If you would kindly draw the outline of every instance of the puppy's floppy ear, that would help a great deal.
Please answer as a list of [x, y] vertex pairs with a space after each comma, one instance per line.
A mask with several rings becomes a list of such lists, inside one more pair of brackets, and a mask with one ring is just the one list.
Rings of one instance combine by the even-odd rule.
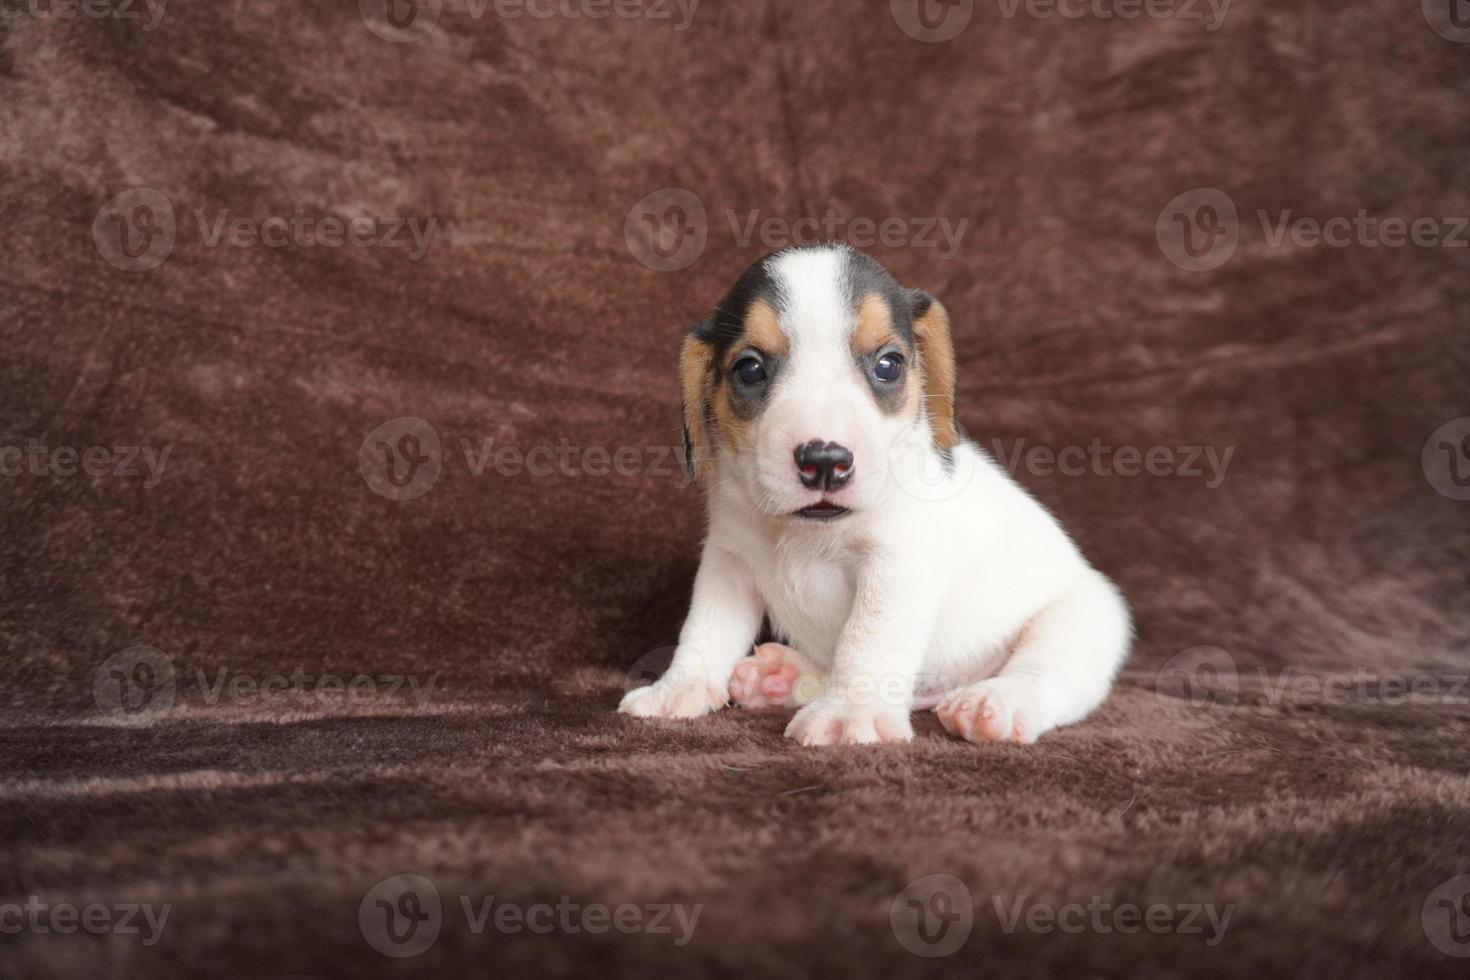
[[955, 358], [948, 315], [943, 306], [930, 295], [920, 290], [910, 290], [912, 321], [924, 387], [925, 408], [936, 445], [943, 451], [951, 450], [963, 436], [955, 414], [955, 389], [956, 375]]
[[709, 423], [710, 406], [709, 402], [713, 383], [713, 347], [698, 338], [705, 324], [697, 324], [685, 338], [681, 347], [680, 370], [685, 466], [689, 479], [694, 480], [713, 471], [713, 447]]

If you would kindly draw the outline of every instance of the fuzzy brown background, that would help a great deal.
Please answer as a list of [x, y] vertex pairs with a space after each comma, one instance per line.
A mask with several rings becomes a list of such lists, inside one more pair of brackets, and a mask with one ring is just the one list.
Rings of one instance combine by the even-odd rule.
[[[1470, 710], [1452, 686], [1470, 667], [1470, 504], [1439, 492], [1420, 455], [1432, 432], [1470, 412], [1470, 249], [1271, 244], [1254, 215], [1470, 215], [1470, 47], [1436, 33], [1416, 0], [1235, 0], [1217, 31], [1189, 18], [1037, 18], [976, 0], [967, 29], [945, 44], [914, 41], [886, 2], [703, 0], [691, 20], [504, 17], [448, 2], [433, 32], [411, 43], [355, 2], [171, 2], [159, 22], [34, 16], [11, 2], [0, 20], [0, 446], [168, 451], [161, 475], [30, 473], [0, 476], [0, 902], [170, 904], [158, 944], [127, 935], [0, 934], [3, 976], [791, 974], [1062, 976], [1463, 976], [1467, 962], [1432, 942], [1435, 889], [1470, 870]], [[870, 249], [905, 282], [939, 295], [955, 319], [962, 422], [983, 446], [1233, 447], [1227, 479], [1017, 473], [1132, 600], [1140, 641], [1118, 690], [1093, 719], [1027, 747], [963, 745], [926, 721], [912, 746], [810, 752], [782, 741], [783, 717], [730, 711], [694, 724], [647, 725], [615, 716], [617, 698], [676, 638], [698, 552], [703, 503], [664, 456], [678, 441], [677, 342], [744, 266], [785, 238], [737, 234], [751, 214], [791, 222], [831, 211], [844, 218], [969, 221], [953, 255], [910, 241]], [[473, 935], [458, 896], [503, 900], [703, 904], [692, 943], [654, 935]], [[1007, 931], [991, 904], [1233, 903], [1225, 936]], [[218, 216], [261, 219], [434, 218], [428, 249], [210, 244]], [[359, 928], [359, 905], [376, 882], [406, 872], [433, 880], [446, 909], [437, 942], [409, 960], [381, 956]], [[952, 957], [920, 959], [889, 928], [890, 903], [909, 880], [955, 875], [975, 898], [973, 934]], [[1190, 273], [1167, 258], [1155, 226], [1171, 199], [1199, 186], [1222, 189], [1239, 208], [1239, 249], [1220, 269]], [[412, 501], [375, 493], [358, 453], [378, 425], [409, 415], [441, 437], [438, 482]], [[172, 251], [151, 270], [125, 272], [107, 202], [136, 187], [164, 195], [177, 221]], [[636, 447], [634, 475], [474, 471], [490, 439], [495, 447]], [[685, 269], [649, 269], [641, 213], [664, 210], [681, 187], [704, 207], [703, 246]], [[1324, 698], [1296, 680], [1363, 672], [1424, 681], [1430, 696]], [[211, 693], [219, 680], [299, 673], [374, 678], [361, 699], [336, 689]], [[141, 645], [160, 699], [117, 708], [109, 659]], [[1201, 646], [1227, 676], [1192, 703], [1158, 674]]]

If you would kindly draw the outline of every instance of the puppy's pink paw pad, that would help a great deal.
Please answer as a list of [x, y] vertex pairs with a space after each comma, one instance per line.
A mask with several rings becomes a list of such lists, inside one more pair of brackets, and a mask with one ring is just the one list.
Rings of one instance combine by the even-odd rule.
[[795, 668], [788, 665], [783, 665], [779, 673], [768, 675], [760, 681], [760, 691], [772, 704], [782, 704], [790, 694], [792, 687], [798, 676]]
[[730, 688], [730, 699], [741, 707], [796, 706], [811, 700], [821, 688], [821, 675], [807, 660], [794, 650], [781, 644], [769, 643], [760, 646], [753, 655], [739, 662], [733, 672]]
[[799, 710], [786, 730], [785, 735], [806, 746], [861, 745], [910, 741], [914, 737], [908, 708], [885, 705], [850, 705], [822, 698]]
[[943, 701], [935, 710], [943, 727], [952, 733], [972, 742], [1011, 742], [1030, 745], [1051, 726], [1037, 720], [1047, 718], [1046, 707], [1029, 682], [1008, 678], [997, 678], [973, 685], [955, 693]]
[[1037, 740], [1037, 736], [1032, 733], [1033, 727], [1028, 720], [1023, 709], [1017, 709], [1014, 716], [1011, 736], [1011, 740], [1020, 744], [1034, 744]]
[[[1001, 741], [1007, 738], [1011, 730], [1004, 704], [996, 705], [988, 700], [982, 709], [977, 729], [981, 737], [990, 741]], [[998, 707], [1001, 713], [997, 714]]]

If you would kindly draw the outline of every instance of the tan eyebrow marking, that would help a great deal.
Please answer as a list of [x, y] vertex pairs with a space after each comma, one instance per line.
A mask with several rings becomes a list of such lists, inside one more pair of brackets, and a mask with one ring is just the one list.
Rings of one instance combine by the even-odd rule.
[[878, 293], [868, 293], [861, 302], [858, 313], [857, 326], [851, 338], [851, 345], [854, 353], [864, 356], [874, 353], [885, 344], [895, 341], [890, 311], [887, 304]]
[[[748, 345], [753, 346], [772, 356], [785, 357], [789, 350], [789, 341], [781, 327], [778, 312], [764, 299], [757, 299], [751, 305], [745, 316], [744, 325], [744, 339]], [[738, 358], [742, 351], [739, 345], [731, 345], [730, 358]]]

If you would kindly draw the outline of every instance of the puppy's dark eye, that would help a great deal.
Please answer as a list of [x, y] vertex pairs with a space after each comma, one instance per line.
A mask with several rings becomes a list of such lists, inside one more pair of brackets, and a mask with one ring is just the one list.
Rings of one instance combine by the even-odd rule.
[[746, 357], [736, 363], [733, 370], [735, 375], [743, 384], [752, 386], [764, 383], [768, 378], [764, 367], [756, 357]]
[[895, 353], [888, 353], [879, 359], [874, 366], [873, 371], [874, 376], [879, 382], [891, 383], [898, 380], [902, 372], [903, 358]]

